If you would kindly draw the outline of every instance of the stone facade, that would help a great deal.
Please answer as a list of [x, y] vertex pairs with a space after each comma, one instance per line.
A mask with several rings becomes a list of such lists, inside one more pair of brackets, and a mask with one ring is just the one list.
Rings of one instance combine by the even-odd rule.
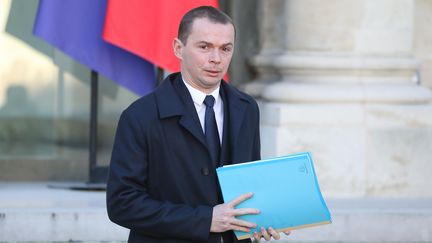
[[[314, 156], [318, 175], [324, 195], [334, 197], [432, 197], [432, 182], [429, 178], [429, 173], [432, 169], [432, 104], [432, 92], [422, 84], [421, 70], [426, 70], [423, 59], [419, 58], [413, 42], [429, 38], [430, 32], [419, 33], [418, 29], [423, 18], [431, 18], [426, 14], [417, 17], [420, 5], [430, 6], [431, 2], [406, 0], [385, 0], [381, 1], [365, 0], [332, 0], [323, 2], [318, 0], [292, 0], [288, 1], [261, 1], [259, 7], [262, 19], [260, 29], [261, 51], [250, 60], [259, 74], [258, 80], [246, 86], [245, 90], [255, 95], [260, 101], [262, 113], [262, 132], [263, 156], [267, 157], [303, 151], [311, 151]], [[421, 49], [429, 48], [424, 43]]]

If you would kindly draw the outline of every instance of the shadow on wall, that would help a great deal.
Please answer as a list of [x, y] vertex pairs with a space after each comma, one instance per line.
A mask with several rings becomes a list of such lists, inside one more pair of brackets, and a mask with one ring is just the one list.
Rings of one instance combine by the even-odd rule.
[[56, 156], [62, 146], [85, 151], [87, 150], [88, 130], [88, 126], [87, 121], [79, 118], [75, 119], [57, 118], [51, 114], [43, 115], [39, 112], [36, 105], [37, 101], [32, 99], [29, 95], [26, 88], [20, 85], [12, 85], [7, 88], [5, 104], [0, 109], [0, 155], [8, 157], [11, 156], [16, 156], [20, 157], [25, 156]]
[[13, 85], [8, 87], [6, 94], [6, 101], [4, 105], [0, 109], [0, 117], [19, 117], [33, 115], [37, 114], [36, 108], [33, 102], [30, 101], [27, 91], [25, 87], [20, 85]]
[[47, 152], [51, 153], [55, 151], [49, 151], [51, 146], [48, 145], [54, 137], [53, 123], [53, 119], [38, 117], [37, 108], [34, 101], [31, 100], [25, 87], [18, 85], [13, 85], [8, 87], [6, 94], [6, 100], [4, 104], [0, 109], [0, 140], [2, 141], [0, 144], [0, 153], [2, 156], [6, 155], [36, 155], [40, 153], [46, 154]]
[[[73, 117], [58, 117], [53, 114], [41, 114], [36, 106], [37, 102], [28, 93], [27, 89], [21, 85], [12, 85], [7, 88], [4, 105], [0, 109], [0, 155], [8, 157], [11, 156], [58, 156], [58, 154], [65, 150], [79, 151], [87, 153], [88, 145], [88, 131], [89, 127], [88, 120], [79, 116]], [[111, 145], [105, 141], [111, 141], [115, 130], [115, 123], [113, 119], [111, 122], [102, 122], [98, 124], [99, 128], [98, 145], [99, 149], [111, 149]]]

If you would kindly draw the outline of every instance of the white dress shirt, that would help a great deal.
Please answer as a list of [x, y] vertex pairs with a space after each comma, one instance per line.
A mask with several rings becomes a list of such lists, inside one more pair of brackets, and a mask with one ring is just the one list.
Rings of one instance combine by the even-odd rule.
[[217, 124], [220, 141], [222, 144], [223, 125], [224, 115], [223, 106], [223, 102], [219, 93], [220, 87], [219, 87], [211, 93], [207, 94], [193, 87], [183, 80], [183, 81], [187, 88], [191, 96], [200, 121], [203, 132], [205, 133], [205, 117], [206, 105], [203, 103], [206, 96], [211, 94], [215, 99], [215, 103], [213, 108], [215, 113], [216, 122]]

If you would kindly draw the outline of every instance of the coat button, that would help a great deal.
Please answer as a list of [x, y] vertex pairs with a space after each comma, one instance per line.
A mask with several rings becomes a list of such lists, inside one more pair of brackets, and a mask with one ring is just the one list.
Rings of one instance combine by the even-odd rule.
[[207, 168], [201, 168], [201, 171], [202, 175], [207, 176], [209, 175], [209, 169]]

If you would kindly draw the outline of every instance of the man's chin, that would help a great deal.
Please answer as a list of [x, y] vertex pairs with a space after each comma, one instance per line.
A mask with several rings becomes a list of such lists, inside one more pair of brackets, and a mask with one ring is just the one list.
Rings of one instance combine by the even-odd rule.
[[213, 87], [219, 85], [222, 79], [222, 77], [206, 77], [204, 81], [205, 81], [205, 84], [209, 87]]

